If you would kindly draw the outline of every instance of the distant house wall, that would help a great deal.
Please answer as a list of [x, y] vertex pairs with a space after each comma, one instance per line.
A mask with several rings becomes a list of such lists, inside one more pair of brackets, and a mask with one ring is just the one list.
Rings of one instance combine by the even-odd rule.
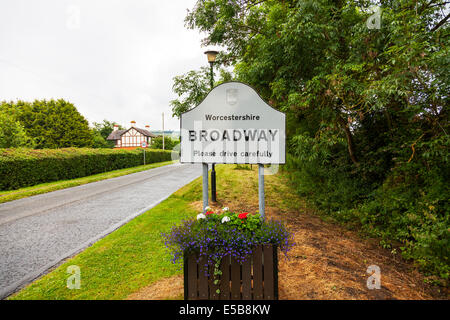
[[121, 148], [130, 148], [140, 147], [141, 143], [145, 141], [148, 145], [151, 144], [151, 138], [144, 135], [133, 128], [130, 129], [130, 130], [125, 133], [121, 136], [121, 139], [116, 141], [116, 146], [114, 147]]

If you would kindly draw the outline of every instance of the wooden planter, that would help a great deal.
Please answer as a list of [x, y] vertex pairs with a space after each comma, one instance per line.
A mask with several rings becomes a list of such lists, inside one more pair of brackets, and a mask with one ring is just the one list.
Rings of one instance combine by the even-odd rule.
[[[221, 268], [222, 274], [219, 285], [214, 285], [213, 272], [213, 266], [210, 266], [210, 277], [206, 276], [203, 267], [205, 263], [201, 259], [197, 264], [198, 256], [192, 255], [184, 257], [184, 294], [185, 300], [204, 300], [208, 299], [215, 300], [262, 300], [260, 299], [274, 300], [278, 300], [278, 270], [277, 247], [270, 245], [261, 245], [256, 247], [251, 256], [244, 263], [239, 264], [233, 257], [227, 256], [222, 259]], [[220, 294], [216, 293], [216, 289], [220, 289]]]

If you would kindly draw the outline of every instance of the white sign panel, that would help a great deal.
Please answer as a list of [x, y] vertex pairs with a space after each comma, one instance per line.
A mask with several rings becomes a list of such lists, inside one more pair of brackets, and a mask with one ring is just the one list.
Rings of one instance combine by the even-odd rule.
[[212, 163], [285, 164], [285, 114], [274, 109], [264, 102], [254, 89], [247, 85], [239, 82], [226, 82], [213, 89], [203, 101], [195, 108], [181, 115], [181, 155], [180, 162], [185, 163]]

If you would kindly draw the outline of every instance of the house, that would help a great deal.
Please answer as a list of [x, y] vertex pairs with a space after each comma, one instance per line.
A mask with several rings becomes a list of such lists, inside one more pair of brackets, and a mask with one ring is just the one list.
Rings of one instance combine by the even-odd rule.
[[109, 135], [106, 140], [115, 141], [115, 148], [129, 149], [133, 149], [141, 146], [141, 143], [145, 141], [149, 146], [152, 142], [152, 138], [158, 137], [149, 131], [150, 126], [146, 124], [145, 129], [137, 128], [135, 121], [131, 121], [131, 127], [126, 130], [119, 130], [118, 125], [114, 125], [114, 128], [110, 135]]

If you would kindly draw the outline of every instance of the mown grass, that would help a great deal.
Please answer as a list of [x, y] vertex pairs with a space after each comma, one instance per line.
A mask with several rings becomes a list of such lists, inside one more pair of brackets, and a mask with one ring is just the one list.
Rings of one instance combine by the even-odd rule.
[[[165, 248], [160, 234], [169, 230], [172, 225], [180, 223], [185, 218], [194, 217], [201, 206], [202, 192], [202, 182], [200, 177], [171, 195], [168, 199], [97, 242], [95, 244], [22, 290], [9, 299], [123, 299], [142, 288], [162, 279], [183, 273], [179, 265], [174, 265], [171, 261], [171, 257]], [[258, 182], [256, 165], [252, 170], [245, 169], [237, 170], [235, 165], [219, 165], [217, 169], [217, 184], [218, 202], [214, 206], [219, 208], [223, 206], [228, 206], [234, 210], [255, 212], [258, 207]], [[283, 212], [292, 210], [299, 206], [297, 199], [292, 193], [288, 192], [288, 188], [279, 175], [273, 176], [268, 175], [266, 179], [266, 208], [270, 207], [277, 208]], [[66, 271], [69, 265], [78, 265], [81, 270], [81, 289], [69, 290], [66, 286], [69, 275]]]
[[[178, 224], [185, 218], [194, 217], [201, 206], [201, 178], [195, 180], [172, 195], [165, 201], [99, 241], [95, 244], [22, 290], [9, 299], [125, 299], [134, 293], [145, 299], [146, 289], [154, 283], [158, 289], [158, 281], [175, 276], [179, 278], [182, 274], [181, 266], [171, 263], [171, 257], [164, 247], [160, 233], [169, 230], [173, 224]], [[362, 242], [361, 238], [346, 235], [341, 228], [323, 222], [308, 213], [307, 204], [293, 192], [289, 180], [282, 174], [265, 176], [266, 210], [268, 217], [287, 222], [299, 243], [292, 260], [280, 260], [280, 270], [284, 270], [280, 279], [280, 285], [285, 287], [298, 286], [295, 292], [285, 296], [290, 299], [304, 299], [310, 290], [322, 292], [317, 298], [329, 299], [342, 298], [348, 299], [358, 297], [351, 294], [329, 290], [329, 282], [322, 280], [328, 269], [322, 268], [323, 260], [335, 259], [338, 264], [343, 259], [355, 266], [354, 271], [365, 270], [365, 266], [372, 256], [383, 257], [386, 264], [393, 265], [391, 272], [384, 275], [392, 283], [397, 283], [399, 292], [409, 292], [402, 286], [417, 274], [405, 274], [405, 278], [398, 277], [397, 263], [388, 252], [385, 256], [381, 251], [373, 251], [372, 245], [355, 245]], [[255, 212], [258, 208], [257, 189], [258, 185], [257, 166], [250, 170], [230, 165], [219, 165], [217, 169], [217, 190], [219, 203], [211, 204], [215, 210], [227, 205], [235, 212], [244, 211]], [[66, 289], [67, 280], [70, 275], [66, 271], [69, 265], [78, 265], [81, 269], [81, 289]], [[161, 299], [183, 299], [179, 290]], [[302, 257], [301, 264], [305, 270], [313, 270], [305, 277], [305, 271], [299, 271], [298, 257]], [[344, 268], [334, 279], [344, 277], [349, 272]], [[360, 290], [361, 282], [352, 285]], [[318, 239], [314, 234], [322, 235], [323, 239]], [[350, 280], [344, 285], [352, 287]], [[419, 288], [420, 280], [415, 285]]]
[[[176, 192], [163, 202], [102, 239], [81, 253], [65, 262], [53, 271], [44, 276], [8, 299], [123, 299], [133, 292], [162, 278], [168, 277], [182, 272], [179, 265], [174, 265], [164, 245], [160, 233], [169, 230], [172, 225], [181, 221], [186, 218], [195, 216], [197, 212], [189, 206], [190, 202], [201, 200], [201, 177]], [[80, 267], [81, 275], [81, 289], [67, 289], [67, 280], [69, 275], [66, 268], [71, 265], [76, 265]]]
[[10, 201], [19, 199], [31, 196], [50, 192], [76, 186], [107, 179], [147, 170], [175, 163], [175, 161], [167, 161], [163, 162], [160, 162], [128, 168], [116, 170], [98, 174], [85, 177], [67, 180], [45, 183], [29, 187], [21, 188], [16, 190], [6, 191], [0, 191], [0, 203], [4, 203]]

